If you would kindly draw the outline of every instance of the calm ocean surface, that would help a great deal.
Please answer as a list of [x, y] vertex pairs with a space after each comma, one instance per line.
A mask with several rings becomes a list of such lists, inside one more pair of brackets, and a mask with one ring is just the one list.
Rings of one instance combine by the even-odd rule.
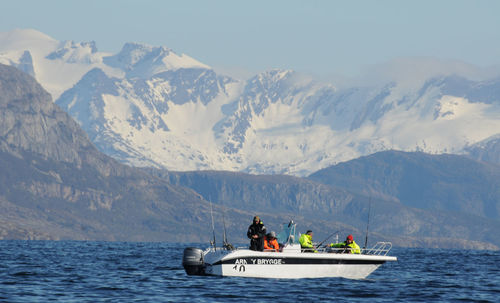
[[386, 263], [365, 280], [352, 280], [335, 278], [291, 280], [254, 279], [248, 278], [188, 277], [181, 266], [183, 249], [188, 246], [206, 247], [206, 245], [191, 245], [163, 243], [78, 242], [74, 241], [0, 241], [0, 302], [227, 302], [243, 301], [264, 302], [322, 302], [326, 301], [375, 302], [500, 302], [500, 251], [481, 251], [422, 249], [393, 249], [390, 254], [398, 257], [398, 262]]

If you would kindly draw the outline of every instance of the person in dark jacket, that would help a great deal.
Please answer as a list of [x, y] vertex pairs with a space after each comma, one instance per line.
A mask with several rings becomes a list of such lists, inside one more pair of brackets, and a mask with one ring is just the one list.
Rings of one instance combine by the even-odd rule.
[[247, 236], [250, 240], [250, 249], [253, 250], [263, 251], [264, 247], [263, 238], [266, 234], [266, 228], [261, 220], [258, 216], [254, 216], [253, 222], [249, 227], [247, 232]]

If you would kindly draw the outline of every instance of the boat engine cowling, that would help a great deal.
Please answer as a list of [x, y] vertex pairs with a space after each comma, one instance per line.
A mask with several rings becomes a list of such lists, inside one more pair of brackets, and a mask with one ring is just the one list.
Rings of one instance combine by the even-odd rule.
[[204, 269], [203, 250], [196, 248], [192, 247], [184, 248], [183, 259], [182, 264], [185, 270], [188, 275], [204, 275]]

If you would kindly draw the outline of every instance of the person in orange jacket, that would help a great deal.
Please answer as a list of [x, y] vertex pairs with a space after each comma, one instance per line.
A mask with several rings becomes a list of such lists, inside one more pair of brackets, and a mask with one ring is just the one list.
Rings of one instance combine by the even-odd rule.
[[278, 243], [276, 239], [276, 233], [273, 231], [269, 232], [264, 238], [264, 250], [267, 250], [280, 251], [280, 248]]

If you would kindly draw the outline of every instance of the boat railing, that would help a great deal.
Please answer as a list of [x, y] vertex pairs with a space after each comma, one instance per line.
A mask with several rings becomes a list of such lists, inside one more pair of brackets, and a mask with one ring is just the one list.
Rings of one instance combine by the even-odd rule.
[[345, 253], [350, 253], [350, 249], [352, 249], [348, 247], [344, 248], [343, 247], [341, 248], [325, 246], [320, 246], [322, 247], [310, 248], [303, 248], [302, 247], [301, 252], [306, 252], [312, 253], [310, 252], [317, 253], [340, 253], [338, 254]]
[[363, 249], [362, 252], [363, 254], [374, 255], [383, 255], [383, 256], [387, 255], [392, 248], [392, 243], [390, 242], [378, 242], [372, 247], [367, 249]]
[[[392, 242], [377, 242], [373, 247], [361, 249], [361, 253], [367, 255], [376, 255], [383, 256], [387, 255], [392, 248]], [[327, 246], [323, 246], [311, 249], [302, 249], [299, 251], [304, 252], [329, 253], [350, 253], [350, 247], [344, 248], [336, 248]], [[219, 247], [215, 248], [212, 246], [207, 248], [207, 250], [212, 251], [217, 251], [224, 252], [222, 251], [243, 250], [248, 250], [248, 246], [240, 247], [233, 247], [235, 246], [227, 247]], [[271, 252], [275, 250], [265, 250], [267, 252]]]
[[206, 252], [210, 251], [213, 252], [226, 252], [235, 250], [244, 249], [243, 247], [233, 247], [235, 246], [228, 247], [224, 247], [216, 246], [218, 247], [210, 246], [205, 249]]
[[[392, 242], [377, 242], [374, 246], [370, 248], [360, 249], [361, 253], [367, 255], [379, 255], [384, 256], [388, 254], [392, 247]], [[306, 252], [327, 253], [350, 253], [353, 248], [347, 247], [336, 247], [322, 246], [313, 249], [309, 248], [310, 249], [301, 249], [301, 252]]]

